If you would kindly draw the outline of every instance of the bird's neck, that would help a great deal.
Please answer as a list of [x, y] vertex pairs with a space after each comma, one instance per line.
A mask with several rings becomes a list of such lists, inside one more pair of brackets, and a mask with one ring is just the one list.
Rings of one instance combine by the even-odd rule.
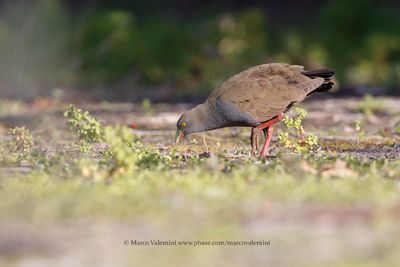
[[195, 111], [197, 119], [198, 125], [196, 128], [197, 132], [204, 131], [215, 129], [223, 127], [225, 125], [225, 121], [221, 115], [221, 114], [216, 111], [218, 110], [215, 110], [215, 105], [207, 101], [197, 106], [193, 109]]

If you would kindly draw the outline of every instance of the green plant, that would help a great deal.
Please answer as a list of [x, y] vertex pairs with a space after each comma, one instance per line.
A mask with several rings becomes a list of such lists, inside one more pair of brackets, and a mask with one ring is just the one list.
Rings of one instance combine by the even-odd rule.
[[82, 141], [83, 147], [85, 143], [101, 142], [104, 138], [104, 134], [102, 129], [102, 125], [95, 117], [91, 116], [88, 111], [83, 112], [82, 110], [70, 104], [69, 107], [63, 116], [67, 118], [67, 127], [72, 131], [78, 134], [79, 140]]
[[376, 98], [369, 94], [366, 94], [360, 102], [358, 103], [357, 108], [359, 110], [368, 116], [378, 113], [380, 113], [384, 112], [385, 108], [384, 103], [382, 100]]
[[117, 127], [106, 127], [104, 132], [105, 134], [105, 142], [108, 147], [106, 153], [108, 156], [109, 161], [104, 162], [107, 164], [111, 164], [111, 170], [112, 174], [119, 174], [119, 175], [131, 173], [139, 168], [151, 168], [166, 164], [170, 164], [175, 157], [174, 155], [161, 154], [160, 151], [149, 147], [140, 142], [130, 129], [123, 126]]
[[[314, 146], [318, 145], [318, 137], [313, 134], [308, 134], [310, 135], [305, 136], [305, 132], [302, 123], [303, 119], [307, 116], [307, 110], [297, 107], [293, 110], [298, 114], [294, 117], [290, 118], [287, 115], [283, 120], [284, 124], [288, 130], [280, 133], [277, 138], [280, 144], [287, 148], [291, 149], [297, 153], [304, 153], [310, 150]], [[298, 135], [300, 137], [296, 138], [292, 137], [291, 132]]]
[[328, 131], [328, 136], [336, 136], [338, 132], [339, 131], [335, 128], [330, 128]]
[[354, 123], [354, 128], [357, 134], [360, 139], [364, 138], [366, 135], [365, 131], [364, 130], [363, 124], [361, 120], [355, 120]]
[[[118, 173], [119, 174], [131, 173], [138, 168], [148, 168], [171, 162], [173, 157], [161, 153], [157, 150], [144, 145], [133, 133], [131, 129], [123, 126], [113, 127], [103, 127], [97, 119], [90, 115], [88, 111], [83, 112], [82, 110], [70, 105], [68, 109], [65, 113], [65, 117], [68, 119], [67, 124], [70, 129], [77, 133], [80, 141], [78, 147], [79, 151], [85, 153], [89, 152], [91, 148], [90, 143], [97, 142], [102, 142], [107, 147], [102, 153], [106, 155], [102, 163], [110, 167], [112, 174]], [[151, 109], [151, 104], [149, 103], [144, 105], [146, 109]]]
[[155, 111], [151, 102], [149, 99], [145, 98], [142, 102], [142, 107], [146, 116], [150, 116], [154, 115]]
[[32, 157], [33, 143], [33, 138], [28, 128], [22, 127], [16, 127], [9, 130], [8, 133], [10, 140], [6, 141], [6, 149], [8, 153], [9, 158], [13, 159], [19, 163], [26, 161], [30, 161]]
[[304, 133], [304, 130], [302, 124], [303, 119], [307, 116], [307, 111], [304, 109], [299, 107], [295, 107], [294, 110], [297, 114], [295, 117], [291, 118], [290, 119], [287, 115], [283, 120], [284, 124], [290, 129], [290, 128], [294, 128], [295, 129], [301, 133]]
[[394, 133], [400, 135], [400, 124], [398, 123], [394, 128]]
[[111, 165], [112, 172], [125, 173], [130, 173], [137, 168], [136, 163], [138, 160], [138, 155], [135, 151], [134, 146], [135, 137], [130, 129], [126, 127], [106, 127], [104, 130], [104, 138], [107, 145], [108, 149], [106, 153], [109, 157]]

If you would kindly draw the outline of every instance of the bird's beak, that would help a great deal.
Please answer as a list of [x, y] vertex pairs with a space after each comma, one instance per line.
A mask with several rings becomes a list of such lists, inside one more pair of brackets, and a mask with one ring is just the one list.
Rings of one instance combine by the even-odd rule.
[[177, 129], [176, 134], [176, 143], [178, 143], [183, 139], [185, 135], [184, 135], [183, 131], [182, 131], [179, 129]]

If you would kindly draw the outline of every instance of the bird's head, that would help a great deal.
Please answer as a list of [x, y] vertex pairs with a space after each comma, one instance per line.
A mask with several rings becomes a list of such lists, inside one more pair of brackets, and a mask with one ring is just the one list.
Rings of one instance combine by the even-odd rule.
[[186, 112], [181, 116], [177, 122], [176, 142], [177, 143], [187, 135], [194, 132], [193, 129], [194, 122], [193, 117], [190, 112]]
[[203, 131], [205, 130], [204, 123], [204, 113], [200, 107], [201, 106], [198, 106], [188, 111], [183, 114], [182, 115], [177, 122], [176, 143], [177, 143], [183, 138], [187, 135], [193, 133]]

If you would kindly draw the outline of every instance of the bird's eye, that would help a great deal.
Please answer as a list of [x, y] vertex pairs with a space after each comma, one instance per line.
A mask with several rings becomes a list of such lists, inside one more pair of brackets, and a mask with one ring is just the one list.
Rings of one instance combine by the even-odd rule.
[[184, 128], [188, 125], [186, 124], [188, 123], [184, 122], [181, 124], [181, 128]]

